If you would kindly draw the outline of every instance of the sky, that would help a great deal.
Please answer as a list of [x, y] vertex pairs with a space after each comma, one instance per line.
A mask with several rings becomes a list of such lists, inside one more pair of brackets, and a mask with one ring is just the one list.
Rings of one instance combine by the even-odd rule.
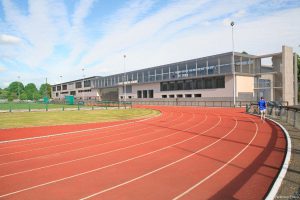
[[234, 51], [239, 52], [245, 51], [250, 54], [257, 55], [280, 52], [283, 44], [292, 47], [296, 53], [300, 54], [300, 0], [294, 0], [154, 0], [14, 0], [0, 0], [0, 88], [4, 88], [14, 81], [20, 81], [24, 84], [34, 83], [38, 86], [46, 82], [56, 84], [92, 76], [105, 76], [124, 72], [124, 65], [126, 71], [130, 71], [150, 67], [232, 51], [232, 29], [230, 22], [235, 21], [233, 29]]

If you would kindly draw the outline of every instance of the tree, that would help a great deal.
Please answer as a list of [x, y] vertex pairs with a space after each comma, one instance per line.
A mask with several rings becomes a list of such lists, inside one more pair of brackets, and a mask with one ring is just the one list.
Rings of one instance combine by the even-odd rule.
[[26, 85], [24, 89], [25, 90], [26, 98], [26, 99], [31, 100], [37, 99], [35, 97], [38, 92], [38, 91], [35, 84], [34, 83], [30, 83]]
[[0, 87], [0, 99], [8, 99], [8, 91], [5, 89], [1, 89]]
[[42, 84], [40, 87], [39, 92], [41, 96], [41, 97], [45, 97], [46, 96], [50, 98], [51, 98], [51, 85], [47, 83], [48, 84]]
[[24, 87], [23, 83], [17, 81], [10, 83], [10, 84], [7, 89], [8, 93], [8, 99], [11, 100], [19, 98], [24, 91]]

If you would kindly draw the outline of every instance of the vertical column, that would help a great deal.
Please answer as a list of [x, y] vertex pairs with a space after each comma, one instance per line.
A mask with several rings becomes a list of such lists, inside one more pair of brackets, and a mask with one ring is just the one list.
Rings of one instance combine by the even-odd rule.
[[206, 75], [208, 75], [208, 58], [206, 61]]
[[[285, 46], [283, 46], [282, 49], [282, 77], [283, 97], [283, 101], [287, 101], [289, 105], [293, 105], [294, 103], [294, 96], [297, 94], [294, 94], [294, 77], [293, 72], [294, 74], [294, 68], [293, 64], [294, 64], [292, 48]], [[293, 86], [290, 85], [293, 84]]]
[[198, 76], [198, 72], [197, 59], [196, 62], [196, 78]]
[[220, 58], [218, 56], [218, 74], [220, 74]]

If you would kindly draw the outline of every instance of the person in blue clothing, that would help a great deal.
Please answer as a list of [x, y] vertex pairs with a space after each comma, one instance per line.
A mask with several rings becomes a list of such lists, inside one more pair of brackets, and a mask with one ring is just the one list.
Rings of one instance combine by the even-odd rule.
[[266, 111], [267, 105], [266, 100], [265, 102], [264, 97], [261, 97], [260, 102], [259, 100], [258, 105], [260, 112], [261, 116], [261, 120], [265, 120]]

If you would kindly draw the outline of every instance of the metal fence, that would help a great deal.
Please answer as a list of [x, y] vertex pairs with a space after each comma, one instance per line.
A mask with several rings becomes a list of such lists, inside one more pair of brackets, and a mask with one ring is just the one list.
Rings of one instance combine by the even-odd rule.
[[[300, 129], [300, 107], [294, 106], [268, 106], [266, 115], [271, 118], [276, 119], [289, 124], [293, 126], [298, 129]], [[246, 110], [248, 113], [255, 114], [260, 114], [259, 111], [257, 104], [250, 104], [246, 106]]]
[[236, 101], [236, 105], [234, 106], [234, 105], [233, 101], [200, 101], [192, 100], [190, 101], [178, 99], [173, 99], [175, 100], [143, 100], [139, 101], [135, 100], [130, 102], [134, 105], [154, 105], [173, 106], [192, 106], [207, 107], [246, 107], [246, 105], [249, 105], [253, 102], [249, 101]]

